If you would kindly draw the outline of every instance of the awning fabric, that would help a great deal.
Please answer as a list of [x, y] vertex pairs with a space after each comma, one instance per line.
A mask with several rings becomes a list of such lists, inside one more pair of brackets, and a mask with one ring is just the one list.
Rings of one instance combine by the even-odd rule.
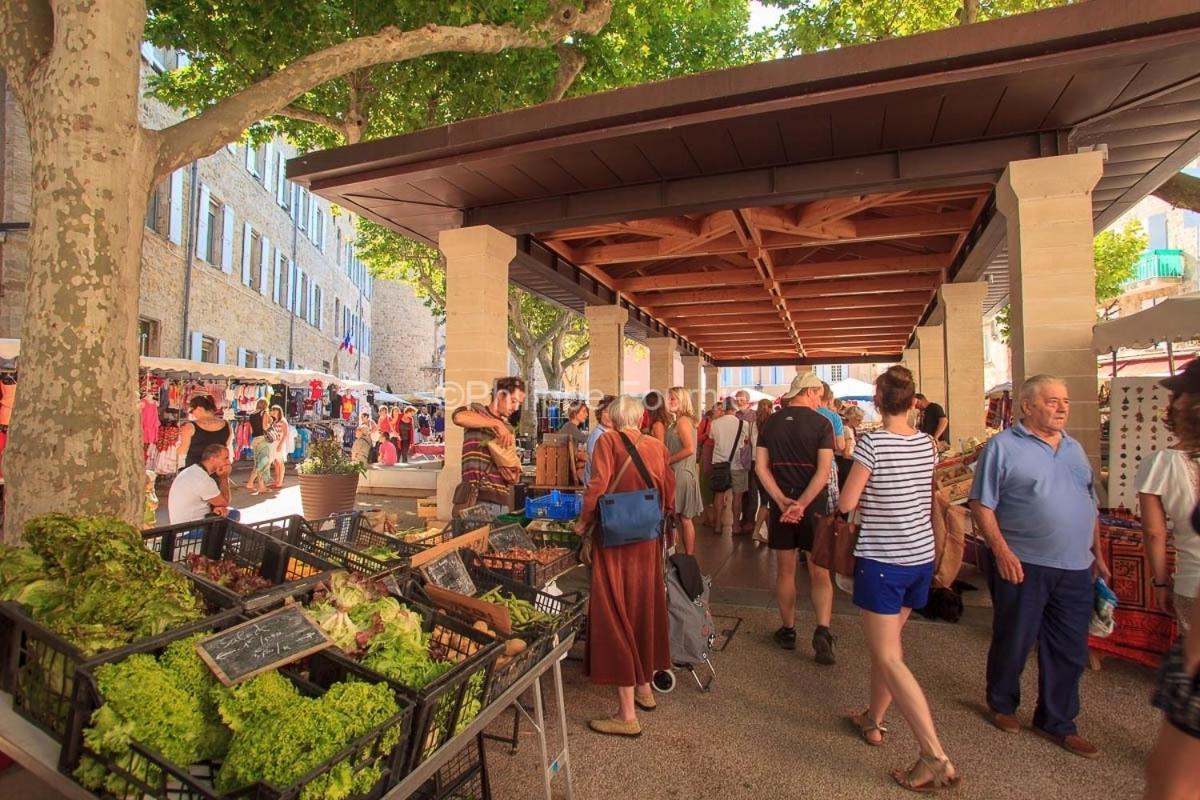
[[1110, 353], [1122, 348], [1144, 349], [1161, 342], [1189, 341], [1200, 338], [1200, 292], [1169, 298], [1152, 307], [1129, 316], [1096, 324], [1093, 329], [1093, 343], [1096, 354]]

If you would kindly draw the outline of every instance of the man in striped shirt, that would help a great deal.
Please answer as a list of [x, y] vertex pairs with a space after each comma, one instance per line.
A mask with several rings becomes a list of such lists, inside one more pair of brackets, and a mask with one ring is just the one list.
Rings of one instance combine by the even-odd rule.
[[490, 404], [475, 403], [457, 408], [453, 413], [451, 421], [465, 429], [462, 453], [462, 483], [474, 486], [478, 494], [478, 503], [487, 507], [494, 516], [507, 512], [510, 504], [510, 488], [520, 480], [520, 467], [498, 464], [490, 443], [502, 449], [512, 448], [516, 437], [507, 419], [524, 403], [526, 391], [525, 383], [520, 377], [505, 377], [497, 380]]

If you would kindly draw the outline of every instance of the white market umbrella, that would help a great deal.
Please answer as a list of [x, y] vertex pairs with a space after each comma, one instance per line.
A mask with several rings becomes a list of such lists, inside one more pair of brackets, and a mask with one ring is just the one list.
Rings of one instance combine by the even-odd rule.
[[860, 380], [848, 378], [835, 383], [830, 387], [835, 398], [842, 399], [853, 398], [867, 400], [872, 400], [875, 393], [875, 385]]

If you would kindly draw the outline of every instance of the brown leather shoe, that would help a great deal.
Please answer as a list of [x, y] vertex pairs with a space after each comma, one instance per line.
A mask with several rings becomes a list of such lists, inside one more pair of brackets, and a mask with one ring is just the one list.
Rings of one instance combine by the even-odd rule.
[[1056, 735], [1035, 726], [1033, 729], [1036, 734], [1057, 744], [1072, 754], [1088, 759], [1097, 759], [1101, 754], [1097, 747], [1084, 738], [1074, 734]]
[[1019, 720], [1013, 715], [1000, 713], [989, 708], [987, 715], [988, 720], [997, 728], [1005, 733], [1011, 734], [1015, 734], [1019, 732], [1021, 728]]
[[589, 727], [592, 731], [606, 735], [634, 738], [640, 737], [642, 733], [638, 720], [625, 721], [614, 718], [590, 720]]

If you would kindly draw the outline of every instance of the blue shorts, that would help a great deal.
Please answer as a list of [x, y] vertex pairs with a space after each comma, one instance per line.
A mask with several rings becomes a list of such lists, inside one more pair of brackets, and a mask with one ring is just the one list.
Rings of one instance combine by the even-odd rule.
[[854, 578], [853, 601], [856, 606], [870, 612], [886, 615], [899, 614], [903, 608], [918, 609], [926, 606], [933, 574], [933, 562], [915, 566], [902, 566], [858, 557]]

